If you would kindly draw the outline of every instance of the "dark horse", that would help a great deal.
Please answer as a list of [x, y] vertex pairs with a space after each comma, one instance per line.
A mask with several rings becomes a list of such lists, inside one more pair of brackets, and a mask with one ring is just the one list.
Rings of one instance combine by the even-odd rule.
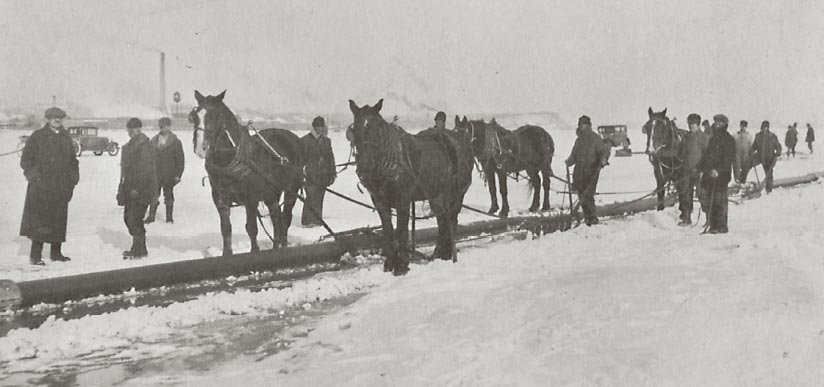
[[[257, 233], [258, 202], [263, 201], [268, 208], [273, 227], [274, 248], [286, 246], [288, 229], [291, 223], [293, 208], [297, 198], [297, 193], [301, 186], [302, 150], [298, 137], [290, 131], [281, 129], [264, 129], [251, 136], [248, 127], [239, 125], [236, 117], [223, 102], [225, 91], [216, 96], [204, 96], [196, 90], [195, 95], [198, 105], [188, 116], [195, 129], [195, 152], [204, 160], [212, 191], [212, 199], [220, 217], [221, 232], [223, 239], [223, 256], [232, 255], [230, 208], [234, 204], [243, 205], [246, 210], [246, 229], [251, 241], [251, 251], [258, 252]], [[283, 206], [282, 211], [279, 202], [283, 194]]]
[[[543, 212], [550, 209], [549, 196], [550, 178], [553, 174], [551, 164], [555, 149], [553, 139], [542, 127], [531, 125], [522, 126], [512, 132], [501, 127], [493, 118], [489, 124], [481, 120], [468, 121], [466, 117], [461, 120], [455, 116], [455, 127], [457, 131], [468, 133], [472, 143], [473, 154], [477, 159], [484, 174], [485, 181], [487, 182], [491, 200], [491, 206], [488, 212], [495, 213], [499, 209], [497, 200], [495, 175], [497, 175], [502, 203], [499, 216], [507, 217], [510, 209], [507, 194], [507, 174], [526, 171], [531, 187], [533, 198], [529, 211], [534, 213], [540, 207]], [[542, 206], [540, 200], [541, 187], [543, 190], [544, 196]]]
[[647, 137], [646, 153], [653, 167], [656, 182], [657, 204], [657, 210], [664, 210], [665, 186], [667, 182], [676, 183], [681, 174], [681, 169], [684, 164], [680, 156], [681, 147], [684, 131], [677, 128], [674, 122], [666, 116], [667, 108], [660, 112], [653, 112], [650, 106], [648, 110], [649, 118], [642, 130]]
[[[387, 123], [380, 115], [383, 99], [372, 107], [366, 105], [360, 108], [350, 99], [349, 104], [354, 117], [351, 140], [356, 152], [356, 172], [362, 184], [368, 190], [381, 221], [384, 239], [385, 271], [391, 271], [396, 275], [408, 273], [408, 226], [410, 202], [428, 200], [431, 208], [437, 219], [439, 236], [433, 257], [456, 260], [455, 238], [458, 214], [461, 208], [465, 194], [471, 183], [472, 155], [468, 138], [451, 131], [429, 131], [412, 136], [393, 124]], [[392, 216], [393, 207], [397, 214], [397, 229], [393, 231]]]

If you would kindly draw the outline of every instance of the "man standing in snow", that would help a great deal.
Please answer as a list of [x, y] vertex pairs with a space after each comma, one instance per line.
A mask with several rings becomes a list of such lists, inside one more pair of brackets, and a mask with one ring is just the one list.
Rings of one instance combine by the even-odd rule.
[[793, 157], [795, 157], [795, 147], [797, 143], [797, 131], [795, 125], [797, 124], [792, 124], [794, 125], [789, 125], [787, 131], [785, 135], [785, 145], [787, 148], [787, 158], [792, 154]]
[[[168, 117], [163, 117], [158, 121], [160, 132], [150, 140], [155, 149], [157, 154], [156, 167], [157, 165], [158, 198], [161, 190], [163, 194], [166, 213], [165, 219], [167, 223], [173, 223], [174, 193], [174, 186], [180, 182], [185, 163], [184, 154], [180, 140], [170, 131], [171, 121]], [[143, 223], [151, 223], [155, 221], [156, 213], [160, 200], [156, 200], [150, 207], [148, 216]]]
[[728, 233], [727, 214], [727, 185], [731, 179], [732, 171], [735, 160], [735, 139], [727, 132], [729, 120], [724, 114], [719, 114], [714, 117], [712, 128], [713, 135], [709, 140], [707, 149], [696, 168], [703, 173], [701, 184], [709, 197], [708, 208], [708, 221], [709, 233]]
[[23, 149], [20, 164], [28, 183], [20, 231], [20, 235], [31, 239], [30, 260], [31, 265], [44, 265], [42, 258], [43, 243], [51, 243], [50, 258], [53, 261], [67, 262], [71, 259], [62, 254], [61, 247], [66, 238], [68, 208], [68, 204], [72, 197], [74, 188], [79, 180], [79, 165], [71, 138], [63, 126], [62, 121], [67, 115], [61, 108], [51, 107], [45, 111], [46, 124], [29, 137]]
[[702, 125], [704, 133], [708, 136], [708, 138], [712, 136], [712, 130], [708, 120], [704, 119], [706, 120], [703, 120]]
[[753, 165], [761, 164], [765, 173], [765, 182], [766, 192], [771, 193], [773, 186], [773, 169], [778, 157], [782, 152], [780, 143], [776, 135], [769, 131], [770, 122], [765, 120], [762, 123], [760, 132], [756, 134], [755, 139], [750, 150]]
[[577, 137], [571, 153], [566, 162], [566, 166], [574, 166], [572, 186], [577, 191], [581, 207], [583, 211], [585, 223], [590, 226], [598, 223], [598, 219], [595, 215], [595, 206], [594, 197], [597, 187], [600, 171], [604, 166], [608, 165], [609, 149], [599, 135], [593, 132], [590, 118], [585, 115], [578, 119]]
[[813, 143], [815, 140], [814, 130], [809, 122], [808, 124], [807, 122], [807, 130], [806, 134], [805, 141], [808, 145], [808, 148], [811, 155], [813, 152]]
[[335, 161], [326, 125], [323, 117], [318, 116], [313, 119], [311, 131], [301, 138], [305, 161], [305, 183], [304, 187], [306, 195], [301, 218], [301, 222], [304, 227], [312, 227], [321, 225], [325, 192], [326, 187], [334, 183], [336, 178]]
[[701, 159], [708, 145], [709, 136], [700, 130], [701, 117], [697, 114], [693, 113], [688, 116], [687, 120], [689, 127], [689, 132], [684, 137], [682, 145], [679, 151], [679, 157], [682, 161], [682, 166], [679, 170], [677, 190], [679, 203], [680, 217], [679, 226], [691, 225], [691, 214], [693, 210], [693, 201], [694, 193], [697, 186], [699, 200], [702, 205], [702, 209], [706, 211], [706, 204], [699, 184], [701, 175], [696, 169], [697, 164]]
[[736, 148], [736, 161], [734, 173], [734, 177], [738, 183], [745, 184], [750, 167], [750, 159], [749, 161], [750, 147], [752, 142], [752, 138], [747, 130], [748, 124], [747, 120], [740, 120], [740, 130], [735, 134]]
[[121, 162], [121, 176], [117, 194], [117, 204], [124, 207], [124, 221], [133, 240], [131, 248], [123, 252], [123, 259], [129, 259], [142, 258], [148, 256], [143, 217], [149, 205], [157, 201], [158, 191], [156, 160], [157, 156], [155, 148], [147, 136], [141, 132], [142, 122], [137, 118], [131, 118], [127, 123], [127, 129], [130, 140], [123, 146]]

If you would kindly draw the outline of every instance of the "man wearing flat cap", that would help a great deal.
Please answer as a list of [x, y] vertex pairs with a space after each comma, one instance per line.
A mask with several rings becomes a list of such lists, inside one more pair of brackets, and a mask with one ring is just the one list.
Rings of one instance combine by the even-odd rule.
[[713, 117], [714, 121], [712, 128], [713, 135], [709, 140], [707, 149], [697, 166], [697, 170], [703, 173], [701, 183], [706, 195], [709, 199], [707, 213], [709, 234], [728, 233], [727, 214], [727, 186], [732, 177], [732, 172], [735, 162], [735, 140], [728, 132], [729, 119], [724, 115], [719, 114]]
[[577, 138], [570, 155], [566, 162], [567, 167], [574, 166], [572, 186], [577, 191], [585, 222], [589, 226], [599, 223], [595, 214], [595, 206], [594, 197], [597, 187], [600, 171], [604, 166], [608, 165], [609, 149], [599, 135], [593, 131], [590, 118], [585, 115], [578, 119]]
[[323, 210], [323, 204], [326, 188], [334, 183], [336, 176], [335, 161], [330, 139], [328, 137], [328, 130], [323, 117], [318, 116], [313, 119], [311, 131], [300, 139], [304, 149], [305, 167], [304, 181], [305, 199], [300, 223], [305, 227], [312, 227], [321, 225]]
[[762, 121], [761, 132], [757, 133], [750, 149], [750, 157], [754, 166], [761, 164], [765, 173], [765, 184], [766, 192], [771, 193], [773, 186], [773, 170], [778, 158], [782, 152], [781, 146], [777, 136], [769, 130], [770, 126], [769, 121]]
[[[181, 142], [171, 130], [171, 120], [167, 117], [163, 117], [157, 122], [161, 131], [150, 140], [156, 151], [157, 157], [156, 164], [157, 170], [158, 192], [158, 198], [162, 190], [166, 212], [165, 221], [168, 223], [173, 223], [174, 193], [174, 186], [180, 182], [182, 174], [184, 170], [185, 162], [184, 154]], [[159, 200], [150, 205], [148, 217], [143, 222], [147, 224], [154, 222], [156, 218], [156, 212], [159, 205]]]
[[736, 162], [734, 172], [734, 177], [737, 183], [744, 184], [751, 166], [749, 154], [750, 154], [750, 147], [752, 143], [752, 137], [748, 131], [748, 122], [745, 120], [741, 120], [739, 125], [740, 129], [734, 136], [736, 143]]
[[124, 222], [133, 240], [131, 248], [123, 252], [123, 259], [137, 259], [146, 257], [148, 253], [146, 243], [146, 232], [143, 218], [149, 205], [157, 201], [158, 190], [156, 162], [157, 158], [156, 151], [150, 140], [142, 131], [142, 122], [137, 118], [131, 118], [127, 123], [127, 131], [130, 139], [123, 147], [121, 155], [121, 176], [117, 194], [117, 204], [124, 207]]
[[44, 265], [42, 258], [43, 243], [49, 243], [51, 248], [50, 257], [52, 261], [65, 262], [71, 259], [63, 255], [61, 248], [66, 239], [68, 204], [72, 197], [74, 188], [79, 180], [79, 165], [71, 138], [63, 126], [62, 121], [67, 115], [61, 108], [51, 107], [45, 111], [46, 124], [30, 136], [23, 149], [20, 164], [28, 183], [20, 231], [20, 235], [27, 237], [32, 241], [29, 258], [32, 265]]
[[679, 226], [686, 226], [692, 224], [691, 217], [693, 210], [693, 200], [697, 188], [702, 210], [706, 210], [706, 204], [704, 199], [703, 191], [700, 186], [700, 174], [696, 169], [697, 164], [701, 159], [708, 145], [709, 136], [700, 130], [701, 116], [695, 113], [693, 113], [688, 116], [687, 120], [689, 128], [689, 132], [684, 136], [682, 144], [679, 150], [679, 157], [684, 164], [677, 172], [678, 183], [677, 187], [680, 215]]

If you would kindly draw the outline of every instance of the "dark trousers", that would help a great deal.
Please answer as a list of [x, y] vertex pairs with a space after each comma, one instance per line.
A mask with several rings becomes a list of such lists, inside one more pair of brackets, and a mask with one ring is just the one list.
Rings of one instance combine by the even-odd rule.
[[787, 154], [788, 158], [791, 154], [794, 158], [795, 154], [795, 144], [791, 144], [793, 145], [787, 145]]
[[301, 219], [301, 224], [305, 226], [320, 225], [323, 217], [322, 215], [323, 209], [323, 203], [325, 195], [325, 187], [307, 184], [304, 188], [305, 192], [305, 199]]
[[708, 212], [709, 228], [710, 232], [715, 231], [728, 232], [728, 211], [727, 188], [728, 187], [709, 189], [707, 195], [709, 195]]
[[[31, 241], [30, 258], [33, 260], [40, 260], [42, 257], [42, 251], [44, 244], [44, 242], [33, 240]], [[50, 257], [54, 258], [62, 256], [62, 242], [55, 242], [50, 244]]]
[[581, 208], [586, 222], [589, 223], [594, 219], [596, 219], [595, 213], [596, 209], [594, 197], [597, 190], [597, 185], [599, 177], [599, 173], [597, 172], [589, 179], [582, 179], [573, 183], [574, 187], [578, 193]]
[[810, 153], [813, 153], [813, 142], [807, 142]]
[[143, 218], [149, 205], [148, 204], [144, 204], [132, 202], [127, 202], [124, 208], [124, 222], [131, 236], [145, 236], [145, 230]]
[[[681, 176], [679, 183], [676, 188], [678, 193], [680, 216], [681, 220], [691, 220], [691, 215], [693, 211], [693, 202], [695, 197], [696, 189], [700, 189], [700, 174], [696, 173], [688, 177], [686, 176]], [[699, 191], [699, 200], [701, 200], [700, 196], [701, 196]], [[703, 201], [702, 202], [702, 209], [704, 208]]]
[[772, 164], [766, 164], [764, 165], [765, 177], [765, 184], [766, 192], [769, 193], [772, 191], [773, 187], [773, 173], [774, 163]]
[[[175, 183], [171, 182], [170, 183], [160, 186], [158, 190], [158, 195], [162, 192], [165, 204], [169, 204], [174, 202], [174, 194], [173, 190], [174, 190]], [[159, 204], [159, 199], [158, 202]]]

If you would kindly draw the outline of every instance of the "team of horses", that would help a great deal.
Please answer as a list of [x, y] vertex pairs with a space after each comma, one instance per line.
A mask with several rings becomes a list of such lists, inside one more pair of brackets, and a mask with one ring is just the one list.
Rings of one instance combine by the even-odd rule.
[[[489, 122], [455, 117], [455, 130], [426, 130], [413, 135], [381, 116], [383, 99], [372, 105], [359, 106], [350, 99], [349, 105], [353, 118], [350, 141], [354, 152], [357, 177], [368, 192], [380, 219], [383, 239], [384, 270], [399, 276], [408, 272], [410, 255], [409, 237], [410, 203], [427, 200], [438, 225], [438, 238], [432, 258], [457, 260], [456, 237], [457, 217], [472, 179], [473, 167], [480, 170], [489, 189], [491, 204], [488, 213], [501, 217], [508, 216], [510, 209], [507, 193], [507, 178], [525, 171], [533, 196], [529, 212], [549, 210], [550, 179], [553, 175], [551, 164], [555, 149], [553, 138], [540, 126], [526, 125], [511, 131], [502, 127], [493, 119]], [[273, 226], [274, 248], [285, 247], [293, 209], [303, 182], [302, 148], [298, 137], [289, 130], [274, 128], [259, 130], [239, 124], [235, 114], [224, 104], [225, 91], [215, 96], [205, 96], [195, 90], [197, 105], [189, 114], [189, 121], [193, 126], [193, 145], [195, 154], [204, 159], [214, 204], [219, 214], [224, 256], [233, 255], [230, 211], [233, 206], [243, 206], [246, 212], [246, 228], [253, 252], [260, 249], [257, 240], [258, 205], [262, 201], [268, 209]], [[666, 116], [666, 110], [657, 114], [649, 110], [650, 119], [643, 129], [647, 134], [650, 159], [655, 167], [659, 189], [671, 175], [672, 162], [665, 153], [675, 144], [673, 124]], [[496, 186], [500, 188], [501, 206], [498, 205]], [[663, 204], [662, 190], [658, 195]]]

